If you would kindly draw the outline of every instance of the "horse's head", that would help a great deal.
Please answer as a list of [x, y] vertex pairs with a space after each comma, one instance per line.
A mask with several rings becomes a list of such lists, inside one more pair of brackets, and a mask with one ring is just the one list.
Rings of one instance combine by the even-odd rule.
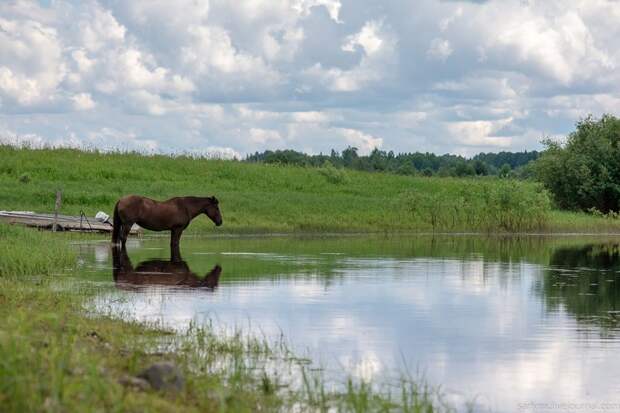
[[213, 196], [208, 198], [209, 202], [205, 208], [204, 213], [214, 222], [216, 226], [222, 225], [222, 217], [219, 208], [219, 201]]

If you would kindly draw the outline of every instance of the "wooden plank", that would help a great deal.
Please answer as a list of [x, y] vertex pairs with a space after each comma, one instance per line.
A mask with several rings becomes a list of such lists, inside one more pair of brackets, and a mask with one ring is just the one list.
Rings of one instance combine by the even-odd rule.
[[[69, 216], [65, 215], [45, 214], [39, 214], [20, 212], [0, 211], [0, 220], [4, 221], [11, 224], [19, 224], [44, 229], [52, 229], [55, 223], [61, 229], [65, 231], [98, 232], [112, 232], [113, 226], [109, 223], [103, 223], [97, 220], [93, 217], [88, 217], [87, 220], [80, 217]], [[140, 228], [133, 227], [130, 233], [134, 235], [142, 232]]]

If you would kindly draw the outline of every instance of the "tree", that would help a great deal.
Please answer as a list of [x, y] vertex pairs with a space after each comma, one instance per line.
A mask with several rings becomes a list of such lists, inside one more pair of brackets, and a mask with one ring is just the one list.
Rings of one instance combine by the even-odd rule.
[[349, 147], [342, 151], [342, 155], [343, 161], [345, 167], [353, 167], [355, 163], [358, 158], [358, 153], [357, 155], [358, 148], [349, 146]]
[[469, 163], [464, 161], [462, 162], [457, 163], [454, 169], [454, 175], [460, 177], [468, 176], [472, 176], [476, 174], [474, 167]]
[[387, 169], [388, 161], [387, 154], [383, 151], [378, 150], [380, 149], [374, 148], [369, 157], [370, 167], [375, 171], [383, 171]]
[[485, 176], [489, 174], [489, 170], [488, 165], [484, 162], [478, 159], [474, 161], [473, 165], [476, 175], [483, 176]]
[[507, 178], [509, 175], [512, 169], [510, 165], [508, 163], [504, 163], [506, 164], [503, 164], [498, 173], [499, 177], [502, 178]]
[[593, 208], [604, 213], [620, 210], [620, 119], [610, 115], [604, 115], [599, 119], [589, 116], [576, 124], [576, 130], [569, 134], [565, 144], [550, 140], [543, 141], [546, 149], [534, 165], [535, 175], [552, 194], [558, 206], [565, 209], [586, 210]]

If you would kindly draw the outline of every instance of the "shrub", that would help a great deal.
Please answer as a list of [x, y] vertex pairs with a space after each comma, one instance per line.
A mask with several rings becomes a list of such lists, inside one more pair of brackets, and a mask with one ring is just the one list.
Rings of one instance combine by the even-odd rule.
[[507, 164], [503, 164], [498, 173], [499, 177], [502, 178], [507, 178], [510, 174], [512, 170], [511, 166], [510, 165], [506, 163]]
[[329, 183], [336, 184], [343, 184], [348, 182], [348, 178], [345, 171], [343, 169], [339, 169], [335, 167], [327, 160], [326, 160], [321, 168], [319, 168], [319, 173], [325, 177]]

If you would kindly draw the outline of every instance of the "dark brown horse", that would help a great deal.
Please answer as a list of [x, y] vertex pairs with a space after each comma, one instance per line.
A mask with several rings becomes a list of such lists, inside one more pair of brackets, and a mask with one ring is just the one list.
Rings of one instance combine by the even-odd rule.
[[161, 202], [137, 195], [130, 195], [122, 198], [118, 201], [114, 209], [112, 242], [116, 244], [121, 243], [125, 248], [127, 237], [134, 223], [146, 229], [154, 231], [171, 231], [171, 251], [173, 256], [179, 255], [179, 244], [182, 233], [192, 220], [201, 213], [205, 213], [218, 227], [222, 224], [222, 217], [219, 209], [218, 200], [214, 197], [177, 197]]
[[125, 249], [113, 246], [113, 278], [118, 287], [122, 289], [134, 289], [138, 287], [152, 285], [175, 286], [182, 286], [192, 288], [200, 288], [215, 289], [219, 283], [219, 279], [222, 269], [220, 265], [215, 265], [205, 277], [201, 278], [196, 274], [192, 272], [186, 262], [181, 260], [176, 261], [156, 260], [158, 259], [143, 261], [134, 268], [128, 255]]

